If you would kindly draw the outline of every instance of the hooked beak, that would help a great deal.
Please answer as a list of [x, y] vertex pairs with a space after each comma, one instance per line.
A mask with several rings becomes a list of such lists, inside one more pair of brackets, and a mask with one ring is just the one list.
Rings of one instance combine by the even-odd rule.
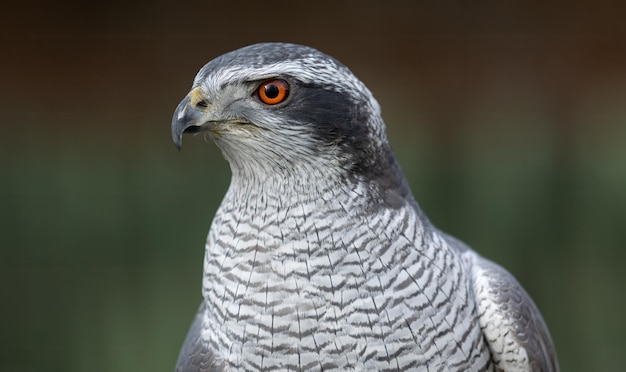
[[182, 146], [182, 137], [183, 133], [197, 133], [204, 130], [203, 125], [207, 123], [204, 119], [206, 119], [205, 113], [197, 107], [197, 101], [194, 105], [193, 91], [181, 101], [173, 114], [171, 127], [172, 139], [178, 150], [181, 150]]
[[218, 112], [213, 104], [205, 99], [199, 87], [190, 91], [190, 92], [178, 105], [173, 115], [171, 127], [172, 139], [178, 150], [182, 149], [182, 137], [184, 133], [198, 133], [206, 131], [211, 131], [215, 135], [225, 132], [230, 131], [234, 128], [251, 132], [267, 129], [256, 125], [242, 117], [229, 118]]

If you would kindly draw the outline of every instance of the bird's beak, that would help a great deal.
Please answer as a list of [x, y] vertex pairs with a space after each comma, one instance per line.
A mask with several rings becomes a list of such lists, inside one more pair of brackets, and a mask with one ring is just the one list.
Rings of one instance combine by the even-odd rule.
[[173, 115], [172, 119], [171, 130], [173, 141], [179, 151], [182, 147], [182, 137], [183, 133], [196, 133], [203, 130], [203, 124], [207, 124], [206, 112], [198, 108], [194, 98], [195, 90], [192, 90], [178, 105]]

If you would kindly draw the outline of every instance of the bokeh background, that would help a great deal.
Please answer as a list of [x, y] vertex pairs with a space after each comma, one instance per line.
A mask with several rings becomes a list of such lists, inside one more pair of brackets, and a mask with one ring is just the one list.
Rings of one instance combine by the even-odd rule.
[[154, 2], [5, 2], [0, 15], [0, 371], [171, 371], [199, 300], [204, 241], [209, 224], [229, 181], [229, 169], [216, 147], [200, 138], [186, 138], [184, 151], [177, 153], [170, 139], [170, 119], [174, 108], [187, 91], [198, 68], [222, 53], [259, 41], [288, 41], [311, 45], [345, 62], [370, 88], [381, 103], [391, 140], [420, 204], [436, 225], [471, 244], [482, 254], [504, 265], [523, 283], [542, 311], [557, 347], [563, 371], [622, 371], [626, 326], [626, 252], [626, 13], [623, 3], [605, 1], [533, 2], [522, 5], [494, 0], [473, 5], [458, 1], [420, 2], [351, 2], [317, 1], [309, 7], [280, 2]]

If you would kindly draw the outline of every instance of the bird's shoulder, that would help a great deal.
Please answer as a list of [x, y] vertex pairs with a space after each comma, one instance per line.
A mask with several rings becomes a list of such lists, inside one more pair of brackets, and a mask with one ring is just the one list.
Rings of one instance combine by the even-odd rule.
[[559, 369], [555, 350], [546, 325], [539, 311], [531, 298], [515, 278], [508, 271], [497, 264], [482, 257], [463, 243], [451, 237], [446, 237], [450, 245], [461, 252], [470, 273], [471, 287], [475, 300], [478, 320], [497, 367], [502, 370], [523, 371], [529, 370], [536, 371], [557, 372]]

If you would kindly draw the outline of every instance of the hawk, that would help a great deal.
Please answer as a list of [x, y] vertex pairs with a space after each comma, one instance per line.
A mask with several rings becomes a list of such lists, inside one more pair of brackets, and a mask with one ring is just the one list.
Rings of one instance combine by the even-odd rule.
[[509, 272], [433, 226], [416, 203], [389, 144], [379, 105], [367, 87], [342, 63], [310, 47], [283, 43], [260, 43], [227, 53], [209, 62], [197, 73], [191, 90], [174, 111], [171, 128], [173, 140], [180, 150], [183, 133], [205, 133], [215, 142], [231, 166], [232, 180], [208, 232], [203, 269], [202, 302], [179, 355], [176, 371], [243, 370], [322, 370], [326, 371], [371, 370], [478, 371], [559, 371], [556, 354], [547, 328], [533, 301]]

